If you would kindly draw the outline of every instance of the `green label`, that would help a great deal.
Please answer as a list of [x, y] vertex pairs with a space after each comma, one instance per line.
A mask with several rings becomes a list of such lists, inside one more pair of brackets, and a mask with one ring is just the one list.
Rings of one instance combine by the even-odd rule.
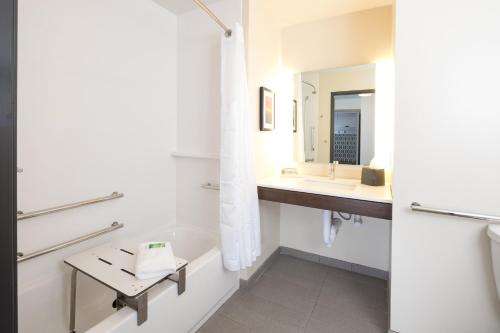
[[165, 247], [165, 243], [153, 243], [148, 245], [148, 249], [157, 248], [161, 248]]

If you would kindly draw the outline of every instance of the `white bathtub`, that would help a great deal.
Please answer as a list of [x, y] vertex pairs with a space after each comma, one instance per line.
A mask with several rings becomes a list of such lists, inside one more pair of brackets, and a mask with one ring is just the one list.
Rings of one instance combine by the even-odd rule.
[[186, 226], [178, 226], [137, 237], [136, 241], [157, 240], [167, 240], [171, 242], [175, 255], [188, 260], [186, 290], [182, 295], [178, 296], [176, 283], [166, 280], [149, 291], [148, 320], [139, 327], [136, 322], [136, 312], [129, 308], [123, 308], [90, 328], [87, 332], [92, 333], [114, 332], [121, 333], [146, 332], [163, 332], [180, 333], [196, 331], [219, 306], [239, 288], [239, 278], [238, 273], [226, 271], [222, 265], [222, 258], [216, 237], [200, 229]]

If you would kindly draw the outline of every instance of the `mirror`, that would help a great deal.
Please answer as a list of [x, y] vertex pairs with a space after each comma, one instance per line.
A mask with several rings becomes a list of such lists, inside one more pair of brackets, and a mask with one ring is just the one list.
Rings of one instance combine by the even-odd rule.
[[306, 72], [295, 74], [295, 88], [298, 110], [296, 139], [296, 151], [300, 150], [299, 159], [306, 162], [325, 163], [337, 161], [341, 164], [362, 165], [368, 165], [374, 156], [375, 116], [375, 64], [363, 65]]

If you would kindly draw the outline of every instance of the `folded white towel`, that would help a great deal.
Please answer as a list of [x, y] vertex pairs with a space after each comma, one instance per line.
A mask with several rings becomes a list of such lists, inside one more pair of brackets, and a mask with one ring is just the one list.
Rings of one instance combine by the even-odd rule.
[[169, 242], [148, 242], [140, 244], [138, 248], [135, 269], [135, 274], [136, 278], [141, 280], [164, 276], [175, 273], [176, 271], [176, 261]]

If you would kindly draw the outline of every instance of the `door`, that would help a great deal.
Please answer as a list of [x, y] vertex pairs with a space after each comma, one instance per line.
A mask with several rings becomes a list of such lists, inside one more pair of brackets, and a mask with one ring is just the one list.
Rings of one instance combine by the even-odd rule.
[[468, 219], [424, 213], [413, 212], [408, 208], [414, 200], [422, 205], [444, 209], [500, 216], [500, 103], [498, 98], [500, 81], [500, 0], [463, 1], [447, 0], [398, 0], [396, 7], [396, 90], [392, 241], [391, 256], [391, 330], [402, 333], [461, 333], [476, 332], [487, 333], [500, 332], [500, 303], [495, 286], [491, 263], [489, 239], [486, 234], [487, 224]]

